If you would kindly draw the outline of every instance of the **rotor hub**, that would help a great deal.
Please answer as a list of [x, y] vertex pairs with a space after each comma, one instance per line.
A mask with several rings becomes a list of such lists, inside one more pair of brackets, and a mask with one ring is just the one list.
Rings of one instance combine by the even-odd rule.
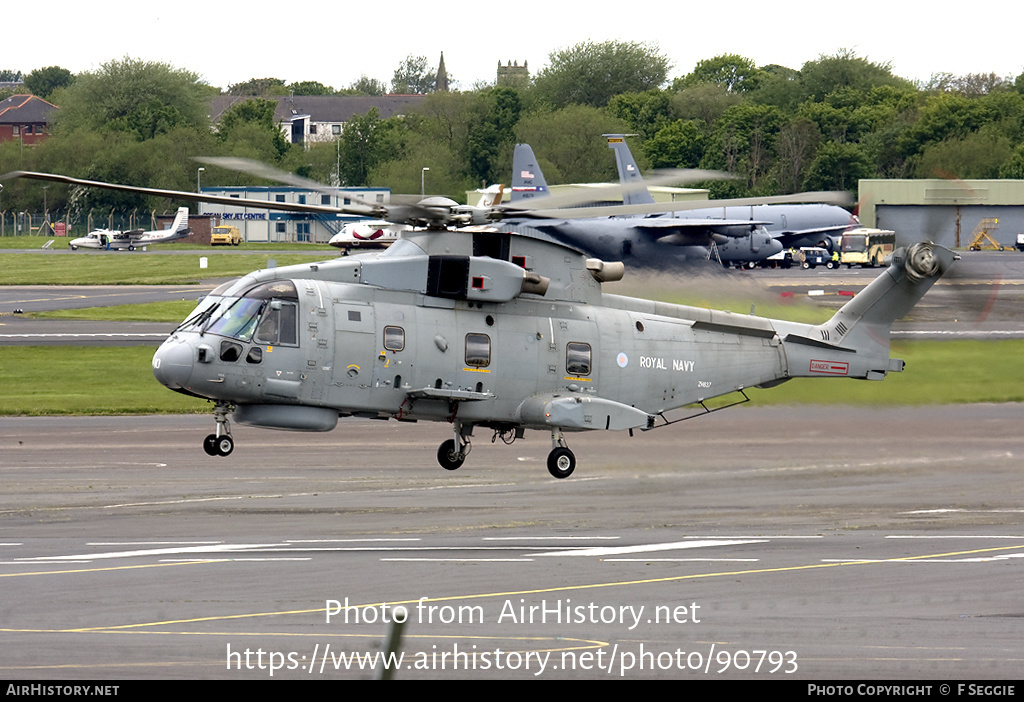
[[919, 242], [912, 245], [907, 249], [905, 269], [908, 275], [914, 282], [933, 277], [940, 272], [940, 261], [936, 255], [931, 242]]

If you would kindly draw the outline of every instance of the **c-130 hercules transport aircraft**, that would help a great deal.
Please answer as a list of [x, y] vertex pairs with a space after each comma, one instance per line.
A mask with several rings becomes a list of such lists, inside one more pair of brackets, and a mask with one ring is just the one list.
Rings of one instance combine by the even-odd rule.
[[436, 451], [440, 466], [453, 471], [463, 465], [478, 426], [511, 444], [531, 429], [550, 433], [552, 444], [546, 467], [556, 479], [570, 476], [577, 464], [565, 436], [586, 430], [648, 430], [673, 424], [669, 412], [712, 399], [736, 393], [736, 403], [747, 401], [746, 389], [773, 387], [795, 377], [880, 379], [905, 367], [888, 355], [891, 323], [905, 315], [957, 258], [951, 251], [924, 241], [894, 252], [888, 269], [823, 324], [811, 325], [606, 294], [601, 284], [622, 278], [624, 265], [590, 258], [570, 246], [485, 226], [449, 229], [465, 221], [435, 200], [430, 208], [406, 205], [378, 208], [370, 215], [427, 226], [407, 232], [386, 251], [254, 272], [214, 289], [158, 349], [153, 358], [154, 377], [171, 390], [213, 401], [216, 429], [203, 443], [207, 454], [226, 456], [235, 448], [228, 419], [254, 426], [303, 431], [332, 431], [342, 416], [450, 423], [453, 434]]

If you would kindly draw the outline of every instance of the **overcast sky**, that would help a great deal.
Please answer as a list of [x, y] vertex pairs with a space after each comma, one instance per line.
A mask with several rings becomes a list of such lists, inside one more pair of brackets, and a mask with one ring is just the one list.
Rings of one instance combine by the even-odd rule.
[[[672, 62], [669, 79], [689, 73], [698, 61], [727, 53], [741, 54], [759, 65], [778, 64], [797, 69], [805, 62], [845, 48], [876, 63], [890, 63], [895, 75], [924, 82], [934, 73], [991, 73], [1012, 78], [1024, 71], [1024, 50], [1020, 49], [1019, 9], [1007, 14], [957, 4], [955, 14], [930, 3], [867, 0], [837, 5], [810, 1], [695, 3], [668, 2], [620, 3], [614, 12], [601, 11], [598, 5], [556, 0], [541, 3], [427, 2], [242, 3], [183, 0], [168, 2], [54, 0], [20, 8], [18, 22], [6, 22], [0, 46], [0, 67], [24, 72], [56, 64], [76, 73], [98, 69], [105, 62], [126, 57], [163, 62], [198, 73], [206, 82], [221, 88], [253, 78], [274, 77], [290, 82], [311, 80], [344, 89], [364, 74], [389, 85], [394, 71], [407, 55], [424, 55], [434, 67], [442, 50], [450, 78], [466, 90], [478, 82], [493, 83], [498, 62], [528, 61], [532, 74], [547, 64], [550, 53], [584, 41], [620, 40], [654, 43]], [[856, 14], [843, 18], [839, 7]]]

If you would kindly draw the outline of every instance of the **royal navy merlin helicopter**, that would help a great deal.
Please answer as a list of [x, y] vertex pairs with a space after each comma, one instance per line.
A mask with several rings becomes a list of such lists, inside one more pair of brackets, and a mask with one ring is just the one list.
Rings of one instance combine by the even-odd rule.
[[546, 467], [555, 478], [568, 478], [577, 465], [566, 435], [591, 430], [651, 430], [693, 417], [669, 418], [668, 413], [695, 404], [710, 412], [706, 400], [738, 393], [732, 405], [747, 401], [747, 388], [770, 388], [797, 377], [881, 379], [905, 365], [889, 356], [889, 332], [957, 258], [950, 250], [924, 242], [894, 252], [888, 269], [823, 324], [810, 325], [626, 297], [602, 292], [602, 284], [623, 277], [624, 264], [590, 258], [571, 246], [486, 226], [452, 229], [448, 225], [464, 222], [447, 210], [406, 207], [386, 218], [418, 222], [423, 228], [407, 232], [386, 251], [258, 271], [214, 289], [156, 351], [152, 362], [155, 379], [171, 390], [213, 401], [215, 429], [202, 443], [208, 455], [228, 456], [234, 449], [229, 420], [253, 426], [302, 431], [332, 431], [343, 416], [449, 423], [453, 434], [437, 450], [437, 461], [447, 470], [460, 468], [470, 453], [473, 431], [481, 427], [509, 444], [529, 430], [549, 432], [552, 444]]

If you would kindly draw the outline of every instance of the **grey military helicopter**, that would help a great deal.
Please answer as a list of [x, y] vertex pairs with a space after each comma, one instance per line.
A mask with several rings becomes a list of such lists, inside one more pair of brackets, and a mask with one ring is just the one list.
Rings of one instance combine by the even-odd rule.
[[[234, 449], [229, 420], [259, 427], [304, 431], [330, 431], [342, 416], [450, 423], [453, 435], [439, 446], [436, 459], [445, 470], [459, 469], [470, 453], [473, 433], [479, 427], [510, 444], [530, 430], [549, 432], [552, 443], [546, 466], [556, 479], [570, 476], [577, 464], [566, 435], [590, 430], [651, 430], [708, 413], [708, 399], [735, 394], [731, 406], [748, 401], [747, 388], [770, 388], [797, 377], [879, 379], [903, 369], [903, 361], [889, 357], [889, 331], [894, 320], [903, 317], [957, 258], [949, 249], [922, 242], [894, 252], [888, 269], [825, 323], [810, 325], [613, 295], [602, 291], [602, 284], [623, 277], [624, 264], [590, 257], [571, 246], [486, 225], [451, 229], [475, 217], [435, 202], [431, 205], [378, 206], [371, 215], [419, 225], [384, 251], [253, 272], [214, 289], [156, 351], [152, 362], [155, 379], [171, 390], [214, 402], [215, 430], [202, 443], [209, 456], [228, 456]], [[211, 196], [102, 184], [108, 187], [210, 202]], [[697, 414], [670, 419], [668, 413], [694, 404], [704, 409]], [[67, 177], [20, 172], [12, 175], [72, 182]]]

